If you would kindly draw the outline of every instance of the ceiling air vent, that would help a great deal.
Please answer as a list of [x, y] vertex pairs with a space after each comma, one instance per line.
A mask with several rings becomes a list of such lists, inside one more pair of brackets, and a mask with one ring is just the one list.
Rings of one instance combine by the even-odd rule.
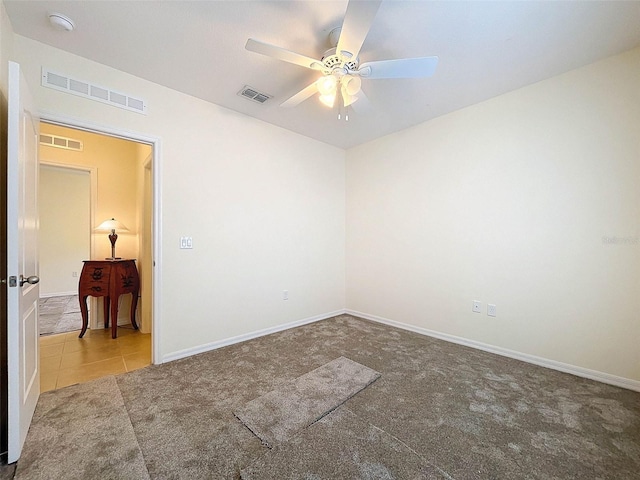
[[245, 85], [242, 90], [237, 94], [241, 96], [251, 100], [262, 104], [273, 96], [260, 92], [253, 88]]
[[42, 70], [42, 86], [61, 91], [131, 111], [143, 114], [146, 114], [146, 103], [141, 99], [100, 86], [95, 85], [85, 81], [74, 79], [62, 74], [51, 71], [43, 67]]
[[83, 151], [83, 142], [79, 140], [59, 136], [50, 134], [40, 134], [40, 144], [43, 145], [70, 150], [79, 151]]

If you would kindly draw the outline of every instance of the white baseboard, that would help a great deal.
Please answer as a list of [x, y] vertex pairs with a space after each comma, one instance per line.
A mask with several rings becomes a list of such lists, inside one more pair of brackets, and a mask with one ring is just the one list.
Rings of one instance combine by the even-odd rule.
[[182, 350], [163, 355], [162, 359], [162, 363], [168, 362], [217, 349], [263, 336], [312, 323], [338, 315], [345, 313], [345, 309], [318, 315], [276, 326], [260, 330], [218, 341], [209, 343], [195, 347]]
[[568, 364], [491, 345], [460, 337], [434, 331], [357, 311], [346, 309], [345, 313], [384, 324], [454, 343], [497, 354], [555, 370], [631, 390], [640, 392], [640, 381], [617, 376]]
[[40, 293], [40, 298], [49, 298], [56, 297], [71, 296], [79, 294], [77, 290], [74, 291], [66, 292], [49, 293], [45, 294]]

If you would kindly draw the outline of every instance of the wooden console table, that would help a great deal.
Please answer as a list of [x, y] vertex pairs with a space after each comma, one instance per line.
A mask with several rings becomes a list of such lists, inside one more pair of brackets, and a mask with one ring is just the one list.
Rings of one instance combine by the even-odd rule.
[[140, 284], [138, 272], [134, 260], [128, 259], [118, 259], [114, 260], [85, 260], [79, 281], [79, 300], [83, 323], [79, 338], [83, 337], [87, 329], [88, 321], [87, 296], [104, 297], [104, 310], [105, 328], [109, 328], [109, 306], [111, 305], [112, 339], [117, 337], [118, 301], [119, 296], [126, 293], [132, 293], [131, 314], [131, 324], [137, 330], [138, 326], [135, 320], [135, 313], [137, 305]]

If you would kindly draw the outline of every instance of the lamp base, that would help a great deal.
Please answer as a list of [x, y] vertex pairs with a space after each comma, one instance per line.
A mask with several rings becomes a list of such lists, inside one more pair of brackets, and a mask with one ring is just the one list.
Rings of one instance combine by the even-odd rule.
[[105, 258], [105, 260], [120, 260], [123, 258], [121, 257], [109, 257]]

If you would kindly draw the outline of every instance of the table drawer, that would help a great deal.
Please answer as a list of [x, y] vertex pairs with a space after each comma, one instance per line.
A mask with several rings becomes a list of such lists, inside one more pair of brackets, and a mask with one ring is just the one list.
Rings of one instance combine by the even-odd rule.
[[107, 265], [108, 266], [85, 266], [85, 271], [82, 272], [80, 286], [80, 290], [81, 292], [95, 296], [99, 296], [108, 295], [111, 267]]

